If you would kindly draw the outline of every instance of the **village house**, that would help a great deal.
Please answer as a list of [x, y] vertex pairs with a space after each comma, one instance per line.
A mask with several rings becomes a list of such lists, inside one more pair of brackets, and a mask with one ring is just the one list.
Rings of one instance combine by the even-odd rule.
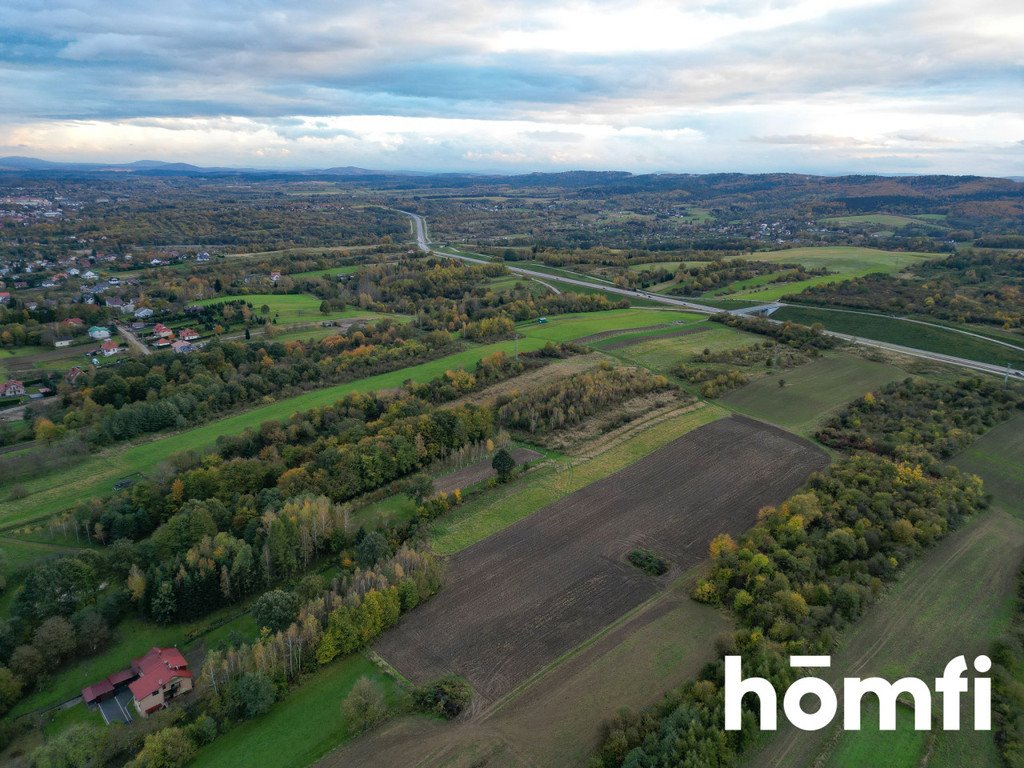
[[103, 355], [108, 357], [119, 353], [121, 350], [118, 343], [111, 339], [107, 339], [101, 346], [101, 350]]
[[3, 291], [5, 292], [0, 292], [0, 304], [7, 303], [10, 301], [11, 296], [10, 292]]
[[170, 344], [175, 353], [186, 353], [194, 351], [195, 347], [187, 341], [179, 340]]
[[196, 340], [200, 338], [200, 334], [190, 328], [185, 328], [180, 331], [178, 335], [179, 338], [185, 341], [192, 341]]
[[0, 397], [14, 397], [26, 395], [26, 390], [22, 381], [15, 380], [9, 380], [0, 385]]
[[110, 338], [111, 334], [108, 328], [100, 326], [89, 327], [88, 334], [93, 340], [102, 340]]
[[98, 704], [120, 695], [124, 691], [129, 691], [138, 714], [145, 718], [154, 712], [166, 707], [177, 697], [191, 691], [193, 687], [193, 673], [189, 670], [187, 661], [177, 648], [164, 648], [154, 647], [145, 655], [132, 661], [129, 667], [114, 673], [103, 680], [82, 689], [82, 698], [86, 705]]
[[157, 323], [153, 329], [153, 336], [157, 338], [172, 338], [174, 335], [173, 330], [161, 323]]
[[80, 366], [73, 366], [65, 375], [65, 379], [69, 385], [73, 385], [84, 372]]
[[63, 348], [71, 346], [73, 339], [55, 339], [52, 345], [56, 348]]
[[139, 319], [144, 319], [152, 317], [154, 313], [153, 310], [147, 307], [143, 307], [134, 311], [134, 316]]

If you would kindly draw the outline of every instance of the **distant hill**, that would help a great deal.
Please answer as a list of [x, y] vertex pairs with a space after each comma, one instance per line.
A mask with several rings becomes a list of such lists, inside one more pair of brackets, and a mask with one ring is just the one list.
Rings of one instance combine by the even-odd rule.
[[141, 160], [128, 163], [90, 163], [53, 161], [21, 156], [0, 157], [0, 171], [61, 171], [163, 174], [214, 174], [307, 175], [353, 177], [390, 176], [421, 176], [430, 174], [413, 171], [383, 171], [351, 166], [303, 170], [272, 170], [237, 167], [204, 167], [187, 163], [150, 160]]

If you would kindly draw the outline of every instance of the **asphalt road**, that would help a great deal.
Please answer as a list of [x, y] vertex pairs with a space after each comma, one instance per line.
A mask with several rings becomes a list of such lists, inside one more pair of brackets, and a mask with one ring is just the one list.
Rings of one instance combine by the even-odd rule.
[[[956, 366], [977, 372], [1000, 376], [1007, 376], [1007, 368], [962, 358], [836, 332], [823, 331], [828, 335], [846, 340], [851, 343], [895, 352], [935, 362]], [[634, 298], [638, 298], [709, 314], [716, 314], [724, 311], [718, 308], [650, 293], [594, 283], [515, 267], [507, 267], [511, 272], [549, 281], [581, 286]], [[483, 259], [470, 257], [430, 247], [426, 224], [422, 216], [407, 211], [399, 211], [413, 220], [418, 248], [425, 252], [431, 252], [473, 263], [493, 263]], [[1011, 378], [1024, 379], [1024, 372], [1010, 371]]]

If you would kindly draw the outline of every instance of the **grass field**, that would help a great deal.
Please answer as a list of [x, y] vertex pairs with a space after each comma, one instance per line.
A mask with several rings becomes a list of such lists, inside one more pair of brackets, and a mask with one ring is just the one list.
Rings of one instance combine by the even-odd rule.
[[[836, 685], [840, 676], [866, 677], [876, 675], [892, 680], [905, 676], [936, 678], [950, 659], [962, 653], [969, 658], [988, 651], [991, 643], [1006, 627], [1013, 610], [1015, 578], [1024, 547], [1024, 523], [1000, 511], [988, 511], [947, 538], [914, 564], [842, 639], [839, 649], [833, 653], [831, 680]], [[837, 725], [818, 732], [801, 732], [780, 723], [780, 730], [763, 748], [746, 756], [744, 765], [753, 768], [806, 768], [835, 749], [846, 755], [865, 755], [877, 747], [878, 735], [867, 732], [836, 735]], [[966, 730], [937, 734], [936, 745], [927, 764], [928, 768], [997, 768], [1001, 765], [991, 733]], [[895, 768], [919, 768], [920, 754], [914, 752], [913, 740], [901, 738], [879, 754], [886, 758], [904, 757], [904, 762], [830, 762], [832, 766], [886, 765]], [[964, 697], [962, 717], [964, 723], [971, 723], [970, 697]], [[933, 712], [942, 712], [938, 699], [933, 697]], [[933, 724], [941, 725], [940, 715], [933, 714]]]
[[267, 305], [270, 309], [270, 317], [277, 319], [279, 326], [321, 320], [327, 317], [320, 312], [321, 299], [307, 294], [253, 294], [249, 295], [218, 297], [195, 302], [190, 306], [210, 306], [232, 301], [243, 300], [251, 304], [255, 313], [259, 316], [262, 305]]
[[820, 322], [826, 329], [861, 337], [969, 359], [999, 365], [1010, 363], [1017, 367], [1024, 366], [1024, 353], [996, 343], [941, 328], [911, 323], [888, 317], [851, 311], [841, 311], [801, 306], [787, 306], [773, 313], [773, 319], [788, 320], [808, 325]]
[[342, 712], [341, 704], [357, 680], [364, 675], [377, 682], [384, 688], [393, 703], [398, 697], [398, 687], [392, 678], [382, 672], [362, 653], [337, 661], [309, 676], [282, 701], [276, 703], [268, 714], [240, 725], [218, 738], [209, 746], [201, 750], [191, 765], [197, 768], [251, 768], [254, 764], [264, 768], [304, 768], [354, 735]]
[[345, 274], [351, 274], [356, 272], [361, 265], [346, 265], [341, 266], [296, 273], [286, 275], [291, 278], [306, 278], [311, 277], [334, 276]]
[[871, 766], [875, 768], [913, 768], [919, 764], [928, 740], [928, 732], [913, 730], [913, 710], [904, 706], [897, 706], [896, 730], [883, 732], [878, 729], [879, 707], [874, 697], [867, 697], [862, 706], [862, 729], [858, 732], [844, 733], [824, 764], [826, 768], [849, 768], [853, 766]]
[[667, 323], [694, 323], [704, 319], [702, 315], [686, 312], [671, 310], [626, 309], [610, 311], [549, 316], [545, 325], [531, 320], [516, 327], [522, 337], [558, 343], [572, 340], [612, 330], [628, 329], [659, 325]]
[[[656, 372], [664, 374], [681, 361], [707, 348], [713, 351], [731, 349], [762, 341], [763, 337], [736, 330], [720, 324], [706, 321], [702, 324], [694, 324], [693, 327], [699, 327], [701, 332], [689, 335], [665, 338], [652, 338], [642, 343], [605, 352], [628, 364], [640, 365]], [[624, 337], [614, 337], [600, 342], [604, 345], [611, 344]]]
[[714, 406], [707, 406], [658, 424], [589, 460], [576, 463], [566, 461], [545, 467], [478, 499], [471, 500], [432, 526], [431, 545], [436, 552], [449, 554], [462, 550], [542, 508], [633, 463], [678, 437], [700, 426], [725, 416], [724, 410]]
[[926, 214], [914, 217], [888, 214], [865, 214], [825, 218], [823, 223], [841, 225], [878, 225], [888, 227], [897, 228], [911, 224], [936, 226], [936, 222], [946, 218], [940, 214]]
[[73, 554], [77, 548], [45, 543], [21, 540], [11, 537], [0, 537], [0, 551], [4, 556], [4, 571], [9, 574], [19, 567], [39, 560], [66, 554]]
[[956, 458], [953, 463], [963, 470], [982, 476], [987, 491], [992, 494], [994, 507], [1024, 518], [1024, 416], [1018, 416], [992, 429]]
[[754, 285], [730, 294], [729, 298], [752, 298], [761, 301], [774, 301], [786, 295], [799, 293], [807, 287], [841, 281], [873, 273], [896, 273], [909, 265], [923, 260], [941, 258], [942, 254], [915, 252], [894, 252], [862, 247], [836, 246], [832, 247], [809, 247], [767, 252], [756, 252], [742, 257], [752, 260], [780, 263], [798, 263], [808, 268], [824, 268], [829, 270], [830, 274], [796, 282], [781, 284]]
[[[722, 401], [724, 405], [748, 416], [773, 423], [800, 434], [808, 435], [836, 409], [850, 401], [891, 381], [906, 377], [906, 372], [890, 364], [873, 362], [852, 354], [833, 353], [798, 367], [755, 380], [745, 386], [726, 394]], [[778, 382], [785, 379], [786, 385], [780, 388]]]

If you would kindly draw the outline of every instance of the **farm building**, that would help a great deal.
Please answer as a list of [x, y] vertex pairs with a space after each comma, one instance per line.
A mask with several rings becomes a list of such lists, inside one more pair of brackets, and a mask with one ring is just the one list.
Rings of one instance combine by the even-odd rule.
[[142, 657], [133, 660], [130, 667], [114, 673], [102, 680], [82, 689], [82, 697], [85, 705], [100, 704], [114, 697], [121, 698], [121, 691], [130, 691], [136, 710], [144, 717], [166, 706], [176, 697], [192, 690], [192, 674], [184, 657], [176, 648], [163, 648], [155, 647]]

